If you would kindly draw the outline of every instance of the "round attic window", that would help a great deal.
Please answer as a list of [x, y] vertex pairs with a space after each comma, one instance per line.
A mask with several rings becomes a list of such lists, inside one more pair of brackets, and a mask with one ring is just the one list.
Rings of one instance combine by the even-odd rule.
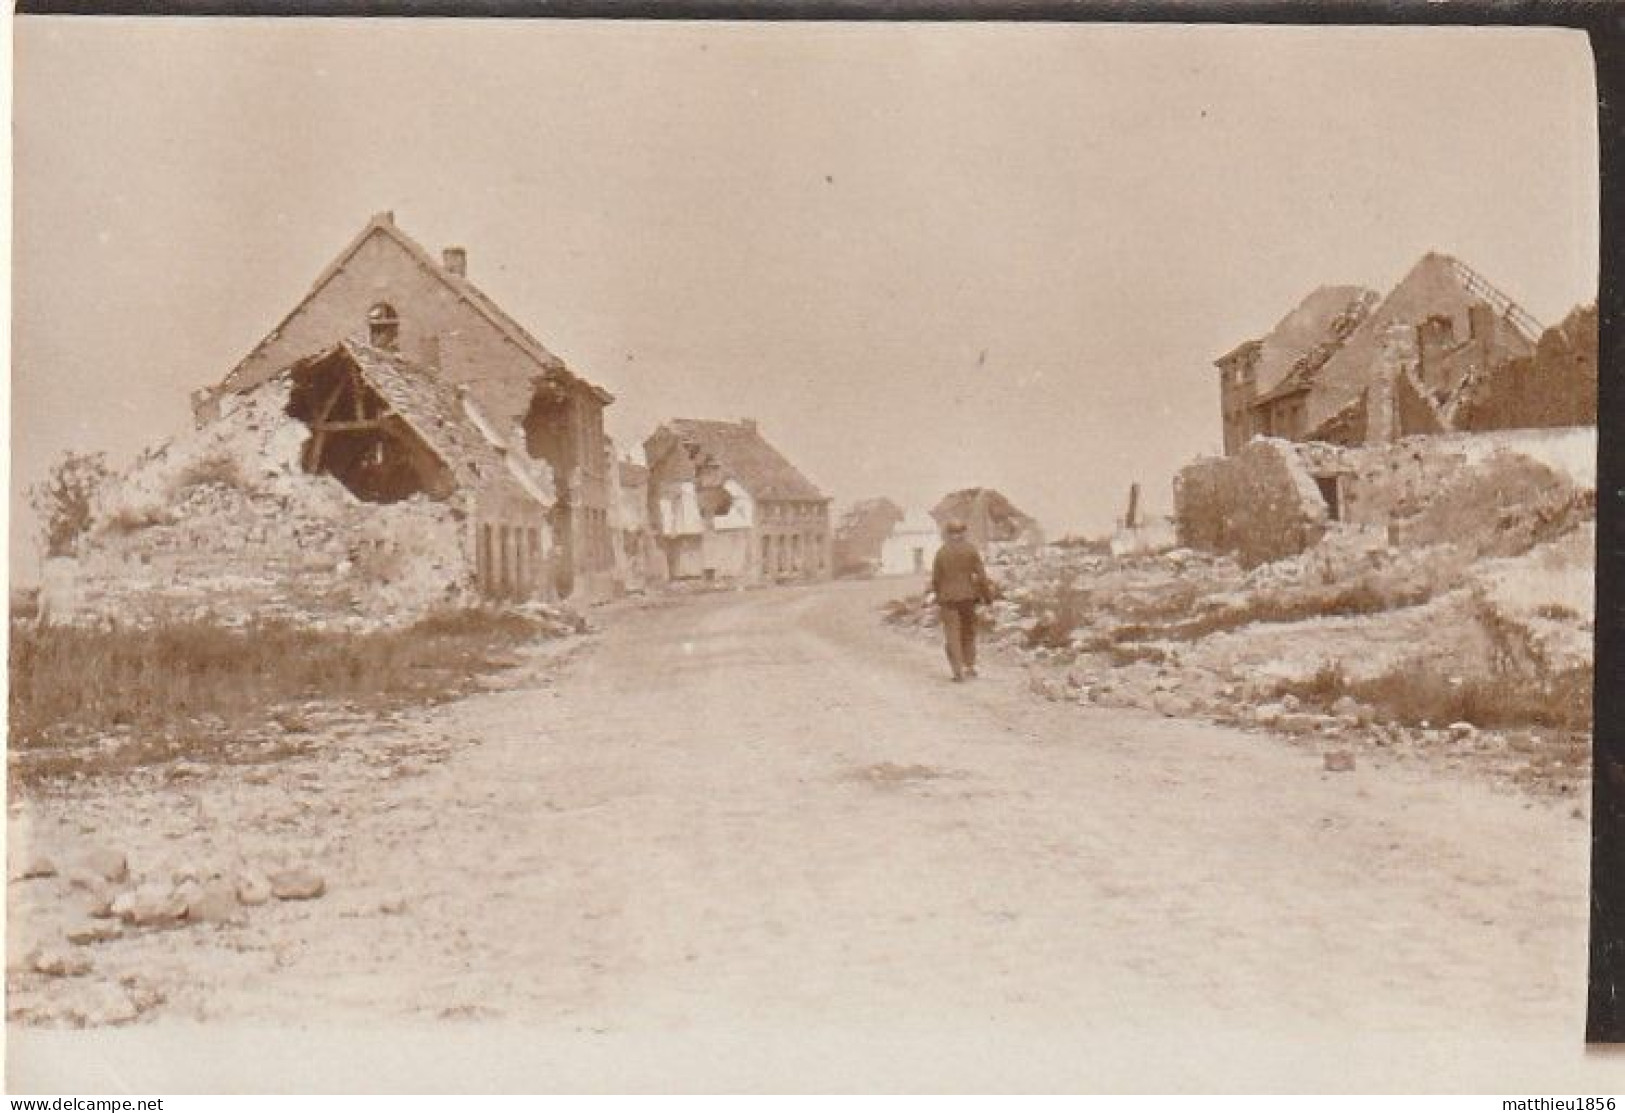
[[370, 307], [367, 316], [369, 341], [374, 347], [392, 349], [396, 346], [399, 330], [399, 318], [394, 308], [387, 303], [381, 302]]

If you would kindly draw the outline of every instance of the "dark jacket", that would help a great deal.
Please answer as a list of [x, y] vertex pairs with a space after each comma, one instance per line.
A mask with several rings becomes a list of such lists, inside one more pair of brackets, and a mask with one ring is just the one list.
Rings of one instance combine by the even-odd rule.
[[964, 538], [949, 538], [939, 549], [933, 561], [931, 589], [939, 603], [975, 602], [981, 598], [983, 586], [987, 579], [982, 560], [976, 548]]

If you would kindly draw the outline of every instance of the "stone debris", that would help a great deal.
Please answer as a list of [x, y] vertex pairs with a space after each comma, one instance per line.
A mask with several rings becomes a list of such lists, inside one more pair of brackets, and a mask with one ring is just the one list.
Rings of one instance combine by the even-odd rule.
[[244, 918], [236, 886], [223, 879], [213, 879], [203, 884], [191, 883], [193, 888], [187, 895], [186, 920], [197, 923], [231, 924], [243, 922]]
[[[1170, 717], [1199, 718], [1442, 760], [1483, 754], [1495, 778], [1539, 790], [1574, 791], [1586, 778], [1593, 623], [1594, 511], [1569, 472], [1493, 451], [1474, 452], [1458, 445], [1416, 448], [1422, 462], [1400, 472], [1384, 504], [1427, 526], [1389, 533], [1334, 520], [1308, 548], [1260, 564], [1190, 548], [1113, 556], [1098, 542], [987, 546], [985, 557], [1000, 597], [979, 611], [983, 638], [1024, 663], [1028, 688], [1041, 699], [1095, 707], [1141, 709]], [[1518, 496], [1489, 515], [1430, 508], [1439, 491], [1422, 482], [1447, 448], [1454, 490], [1510, 484]], [[1514, 732], [1471, 719], [1509, 690], [1552, 701], [1530, 712], [1542, 738], [1533, 748], [1513, 744]], [[885, 620], [935, 638], [937, 610], [916, 595], [887, 604]], [[1299, 444], [1294, 451], [1312, 456], [1317, 446]]]
[[307, 900], [319, 898], [325, 893], [326, 887], [324, 878], [310, 869], [301, 867], [276, 871], [269, 876], [269, 881], [272, 895], [279, 900]]
[[79, 863], [83, 868], [104, 881], [116, 884], [124, 882], [129, 876], [127, 857], [121, 852], [106, 848], [95, 848], [83, 855]]
[[272, 884], [264, 875], [251, 872], [238, 877], [235, 888], [237, 900], [245, 906], [256, 906], [266, 904], [272, 897]]
[[87, 915], [95, 919], [106, 919], [115, 917], [113, 906], [118, 895], [117, 891], [111, 886], [102, 884], [88, 891], [89, 898], [86, 909]]
[[28, 859], [16, 876], [18, 880], [30, 880], [47, 879], [55, 877], [58, 871], [55, 863], [51, 858], [41, 855], [37, 855]]
[[148, 881], [116, 898], [112, 906], [114, 913], [126, 923], [142, 926], [162, 926], [177, 923], [185, 917], [187, 908], [185, 896], [172, 885], [161, 881]]
[[80, 946], [87, 946], [117, 938], [122, 934], [122, 930], [118, 925], [100, 921], [93, 921], [69, 929], [65, 936], [70, 943]]
[[1325, 752], [1323, 759], [1324, 770], [1328, 772], [1355, 772], [1356, 762], [1355, 755], [1348, 751]]
[[53, 977], [78, 977], [89, 973], [93, 967], [90, 959], [80, 952], [52, 945], [48, 945], [35, 949], [29, 956], [27, 962], [29, 968], [38, 973]]
[[143, 1009], [124, 987], [104, 982], [86, 985], [72, 1003], [72, 1017], [79, 1026], [90, 1027], [119, 1025], [135, 1021], [140, 1015]]

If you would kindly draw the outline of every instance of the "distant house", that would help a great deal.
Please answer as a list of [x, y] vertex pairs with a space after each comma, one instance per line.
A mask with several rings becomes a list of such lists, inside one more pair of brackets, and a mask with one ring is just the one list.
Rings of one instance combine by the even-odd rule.
[[650, 519], [657, 532], [672, 579], [720, 579], [750, 583], [792, 578], [823, 579], [832, 575], [830, 499], [761, 436], [755, 422], [679, 419], [663, 423], [643, 444], [649, 472]]
[[[612, 593], [616, 581], [615, 552], [610, 523], [616, 492], [602, 416], [613, 395], [577, 375], [469, 280], [467, 251], [448, 247], [438, 261], [397, 227], [391, 213], [376, 215], [318, 277], [310, 290], [218, 385], [193, 395], [194, 415], [200, 424], [213, 420], [229, 397], [249, 391], [298, 361], [352, 337], [424, 370], [447, 388], [463, 388], [499, 440], [532, 459], [546, 462], [553, 476], [548, 526], [558, 556], [549, 563], [559, 596], [600, 598]], [[340, 418], [331, 413], [315, 416], [329, 425]]]
[[903, 510], [889, 499], [881, 497], [861, 500], [849, 507], [841, 514], [834, 531], [834, 571], [840, 575], [868, 573], [881, 569], [883, 545], [894, 529], [904, 518]]
[[1225, 454], [1235, 454], [1255, 436], [1352, 445], [1387, 442], [1406, 436], [1455, 430], [1463, 401], [1513, 363], [1531, 358], [1542, 329], [1531, 316], [1467, 265], [1444, 254], [1429, 253], [1385, 296], [1353, 286], [1324, 287], [1307, 297], [1262, 338], [1249, 340], [1215, 361], [1220, 377], [1221, 417]]
[[968, 488], [947, 494], [929, 513], [940, 526], [956, 519], [966, 525], [968, 539], [983, 551], [991, 544], [1038, 546], [1044, 544], [1043, 532], [1037, 521], [1023, 512], [999, 491], [987, 488]]
[[916, 512], [907, 515], [895, 525], [883, 542], [880, 564], [881, 572], [888, 575], [928, 573], [941, 543], [941, 526], [927, 514]]
[[650, 516], [648, 468], [629, 459], [621, 459], [615, 464], [620, 498], [617, 517], [614, 522], [624, 575], [624, 583], [627, 590], [640, 591], [666, 580], [666, 566]]

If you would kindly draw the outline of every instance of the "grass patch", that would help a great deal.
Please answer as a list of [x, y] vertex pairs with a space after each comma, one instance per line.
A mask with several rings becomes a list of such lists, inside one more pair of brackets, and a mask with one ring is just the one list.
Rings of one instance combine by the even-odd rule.
[[245, 491], [248, 485], [240, 464], [236, 457], [224, 452], [201, 457], [187, 464], [175, 479], [171, 491], [177, 494], [193, 488], [205, 486], [220, 486]]
[[174, 516], [166, 510], [158, 506], [137, 507], [123, 506], [115, 510], [103, 523], [103, 528], [109, 533], [115, 535], [126, 535], [156, 526], [172, 524]]
[[1028, 647], [1065, 648], [1070, 646], [1073, 633], [1086, 622], [1092, 593], [1071, 583], [1063, 583], [1039, 606], [1024, 606], [1022, 610], [1037, 619], [1036, 625], [1025, 635]]
[[1592, 725], [1592, 669], [1576, 669], [1558, 676], [1524, 681], [1500, 677], [1450, 677], [1420, 662], [1350, 686], [1350, 694], [1399, 722], [1415, 726], [1425, 722], [1437, 726], [1460, 721], [1487, 728], [1542, 727], [1588, 732]]
[[1284, 595], [1255, 596], [1242, 604], [1216, 608], [1187, 619], [1160, 624], [1145, 622], [1128, 623], [1114, 628], [1109, 636], [1116, 643], [1151, 640], [1192, 641], [1257, 623], [1287, 624], [1325, 617], [1355, 617], [1376, 614], [1417, 605], [1427, 600], [1431, 593], [1423, 588], [1401, 591], [1386, 591], [1365, 580], [1325, 589]]
[[1449, 676], [1426, 661], [1411, 661], [1376, 676], [1357, 680], [1348, 677], [1340, 663], [1329, 663], [1305, 680], [1276, 685], [1276, 696], [1292, 695], [1307, 704], [1326, 709], [1346, 695], [1374, 709], [1381, 720], [1412, 726], [1442, 726], [1461, 721], [1485, 728], [1541, 727], [1571, 731], [1590, 731], [1592, 724], [1592, 669], [1575, 669], [1553, 676]]
[[[292, 705], [316, 702], [343, 702], [378, 708], [436, 701], [468, 691], [477, 677], [512, 663], [512, 650], [539, 635], [540, 625], [522, 616], [500, 611], [468, 610], [432, 614], [409, 628], [361, 633], [314, 630], [285, 623], [266, 622], [236, 628], [191, 621], [147, 628], [96, 629], [12, 623], [10, 668], [10, 746], [22, 756], [68, 747], [120, 730], [139, 739], [134, 749], [155, 761], [217, 747], [224, 733], [244, 726], [281, 724], [284, 731], [299, 718]], [[27, 762], [29, 770], [49, 769], [54, 763]]]
[[1352, 694], [1352, 687], [1340, 662], [1329, 662], [1322, 665], [1311, 677], [1297, 681], [1285, 681], [1276, 686], [1276, 696], [1292, 695], [1301, 701], [1328, 708], [1341, 697]]

